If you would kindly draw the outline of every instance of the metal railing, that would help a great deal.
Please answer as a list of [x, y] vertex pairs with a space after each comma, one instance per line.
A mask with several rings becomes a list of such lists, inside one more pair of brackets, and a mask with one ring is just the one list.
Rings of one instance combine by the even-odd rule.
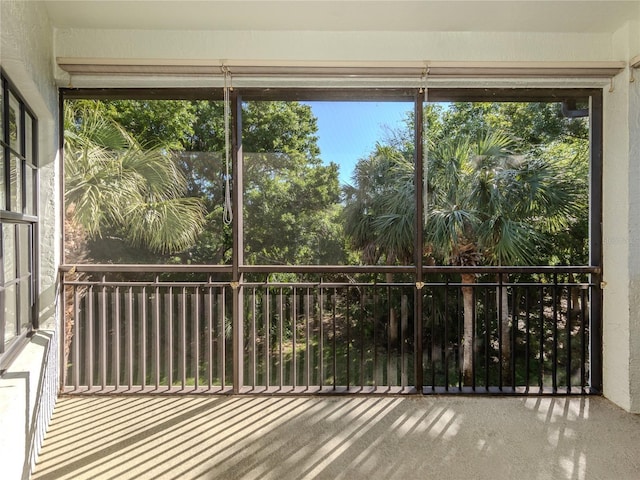
[[413, 267], [243, 267], [240, 283], [232, 281], [229, 267], [87, 266], [63, 270], [67, 348], [64, 356], [64, 391], [77, 392], [339, 393], [344, 392], [395, 393], [460, 393], [551, 394], [588, 393], [599, 390], [599, 298], [598, 269], [589, 267], [422, 267], [423, 281], [416, 282]]

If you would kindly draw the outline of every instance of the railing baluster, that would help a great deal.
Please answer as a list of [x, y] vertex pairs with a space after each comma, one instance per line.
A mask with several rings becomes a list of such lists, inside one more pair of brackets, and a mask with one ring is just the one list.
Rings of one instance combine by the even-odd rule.
[[378, 306], [378, 287], [374, 285], [373, 288], [373, 304], [372, 308], [373, 324], [373, 386], [376, 390], [378, 386], [378, 335], [377, 328], [378, 320], [377, 316]]
[[324, 292], [324, 288], [320, 285], [319, 302], [319, 324], [318, 328], [319, 334], [319, 340], [318, 353], [319, 357], [318, 378], [318, 385], [322, 388], [325, 382], [324, 359]]
[[511, 386], [514, 392], [515, 391], [516, 383], [516, 336], [519, 329], [518, 320], [518, 290], [516, 286], [513, 286], [511, 290], [512, 292], [512, 311], [511, 332], [510, 339], [511, 343], [510, 352], [511, 380]]
[[278, 291], [277, 303], [278, 309], [278, 352], [279, 356], [278, 383], [280, 390], [282, 390], [283, 384], [283, 368], [284, 364], [283, 351], [283, 290], [281, 287]]
[[574, 306], [572, 302], [572, 287], [567, 285], [567, 301], [566, 324], [566, 369], [566, 382], [567, 392], [570, 393], [572, 384], [571, 379], [572, 353], [571, 355], [572, 343], [572, 317], [574, 309]]
[[[475, 287], [471, 289], [472, 299], [472, 360], [471, 364], [472, 374], [472, 382], [471, 387], [473, 392], [477, 391], [476, 390], [476, 380], [478, 357], [478, 353], [475, 351], [478, 350], [477, 343], [477, 327], [478, 329], [477, 320], [477, 288]], [[463, 317], [464, 317], [464, 310], [462, 313]]]
[[120, 299], [120, 287], [117, 285], [114, 289], [113, 298], [114, 323], [113, 348], [113, 360], [112, 367], [114, 372], [115, 386], [116, 390], [119, 390], [120, 386], [120, 369], [121, 359], [120, 344], [121, 340], [120, 325], [121, 320]]
[[[99, 298], [98, 297], [99, 307], [99, 323], [100, 327], [99, 338], [100, 341], [99, 346], [99, 365], [101, 388], [104, 391], [107, 385], [107, 317], [106, 286], [102, 285]], [[103, 283], [105, 280], [104, 275], [102, 279]]]
[[542, 393], [544, 388], [544, 356], [545, 334], [545, 328], [544, 305], [544, 286], [540, 285], [540, 304], [539, 321], [540, 325], [539, 352], [539, 378], [538, 382], [539, 386], [539, 392]]
[[187, 376], [187, 335], [186, 331], [187, 315], [186, 287], [182, 287], [179, 306], [180, 306], [180, 345], [179, 354], [180, 361], [179, 365], [181, 385], [182, 390], [186, 390]]
[[484, 364], [485, 372], [485, 388], [489, 391], [490, 383], [490, 368], [491, 336], [491, 315], [489, 307], [489, 287], [483, 287], [484, 293], [485, 316], [484, 314], [485, 322], [485, 366]]
[[436, 315], [436, 289], [434, 286], [433, 295], [431, 298], [431, 321], [427, 323], [429, 323], [431, 327], [431, 391], [435, 393], [436, 387], [436, 350], [438, 347], [436, 344], [436, 321], [435, 323]]
[[211, 283], [211, 276], [209, 276], [207, 282], [208, 285], [205, 288], [205, 298], [204, 302], [205, 314], [206, 334], [204, 340], [204, 358], [206, 362], [206, 373], [207, 389], [211, 391], [213, 383], [213, 350], [212, 346], [213, 338], [213, 299]]
[[[463, 333], [463, 328], [462, 324], [463, 320], [463, 307], [461, 303], [461, 288], [456, 288], [456, 325], [455, 342], [456, 354], [454, 355], [457, 378], [457, 386], [460, 392], [463, 385], [463, 379], [461, 355], [461, 349]], [[473, 371], [474, 355], [474, 350], [473, 348], [474, 340], [472, 332], [471, 343], [471, 361], [472, 369]]]
[[270, 374], [271, 376], [270, 368], [270, 364], [271, 360], [270, 355], [270, 335], [271, 337], [270, 326], [271, 321], [270, 316], [271, 303], [270, 294], [270, 289], [268, 285], [265, 288], [265, 304], [263, 312], [264, 320], [265, 344], [265, 386], [267, 389], [270, 385]]
[[194, 379], [194, 389], [198, 389], [200, 385], [200, 338], [199, 324], [201, 316], [200, 311], [200, 302], [199, 287], [195, 286], [191, 297], [192, 311], [191, 309], [192, 321], [192, 330], [191, 341], [193, 346], [192, 350], [193, 360], [192, 364]]
[[128, 294], [126, 314], [126, 330], [127, 352], [127, 382], [129, 391], [133, 388], [134, 380], [134, 338], [133, 328], [134, 306], [134, 302], [133, 287], [128, 287]]
[[251, 383], [252, 389], [256, 389], [257, 371], [257, 358], [256, 351], [257, 347], [256, 328], [256, 288], [253, 286], [251, 299], [252, 305], [251, 335], [251, 360], [252, 370]]
[[587, 366], [587, 344], [586, 333], [588, 322], [587, 316], [588, 308], [586, 300], [588, 291], [587, 288], [581, 288], [581, 316], [580, 318], [581, 340], [581, 389], [582, 393], [585, 393], [587, 385], [586, 364]]
[[351, 305], [351, 295], [350, 288], [348, 285], [346, 288], [346, 387], [348, 391], [350, 387], [350, 372], [351, 368], [350, 347], [351, 338], [350, 333], [350, 327], [351, 319], [350, 315]]
[[296, 351], [297, 353], [296, 344], [297, 314], [297, 294], [296, 287], [292, 287], [292, 311], [291, 315], [292, 335], [292, 361], [291, 365], [292, 375], [292, 385], [295, 390], [297, 383], [297, 372]]
[[[159, 286], [156, 285], [154, 294], [152, 307], [153, 309], [153, 331], [152, 335], [154, 339], [153, 346], [154, 367], [155, 379], [155, 389], [159, 390], [160, 386], [161, 370], [161, 354], [160, 356], [161, 349], [160, 340], [161, 336], [160, 325], [160, 291]], [[156, 275], [156, 283], [158, 282], [158, 278]]]
[[146, 347], [147, 341], [147, 288], [142, 286], [142, 293], [138, 295], [140, 299], [139, 305], [140, 305], [140, 345], [141, 345], [140, 352], [140, 365], [141, 386], [143, 390], [146, 388], [147, 380], [146, 373], [147, 375], [147, 366], [146, 362], [147, 358], [147, 351]]
[[75, 392], [79, 389], [80, 381], [80, 350], [82, 335], [83, 325], [87, 325], [85, 319], [80, 317], [80, 301], [81, 301], [78, 290], [78, 286], [73, 285], [73, 314], [74, 318], [72, 342], [73, 342], [73, 383]]
[[531, 327], [530, 323], [531, 319], [530, 304], [530, 289], [528, 286], [525, 291], [526, 292], [525, 301], [525, 313], [526, 331], [525, 354], [525, 392], [529, 392], [530, 378], [530, 359]]
[[502, 303], [503, 299], [503, 275], [499, 273], [498, 276], [499, 281], [498, 282], [497, 322], [498, 332], [498, 358], [499, 382], [498, 387], [501, 392], [503, 388], [504, 373], [503, 356], [503, 327], [502, 323], [503, 319], [503, 307]]
[[87, 384], [90, 389], [94, 386], [94, 353], [93, 349], [94, 343], [94, 312], [93, 285], [88, 288], [87, 295], [87, 329], [87, 348], [86, 352], [87, 376]]
[[386, 328], [387, 334], [387, 352], [386, 359], [387, 373], [385, 385], [390, 387], [392, 384], [392, 364], [391, 359], [392, 343], [391, 339], [395, 332], [392, 332], [392, 317], [394, 314], [392, 305], [391, 294], [391, 287], [387, 285], [386, 289], [387, 305], [387, 324]]
[[167, 328], [166, 354], [167, 358], [167, 385], [170, 390], [173, 386], [173, 362], [175, 347], [174, 349], [173, 332], [174, 304], [173, 299], [174, 295], [173, 291], [173, 287], [169, 287], [166, 296], [166, 302], [167, 316], [166, 320]]
[[311, 380], [311, 368], [310, 364], [311, 352], [311, 331], [310, 327], [311, 315], [311, 307], [312, 299], [310, 291], [310, 288], [307, 288], [305, 298], [305, 377], [304, 382], [307, 390], [309, 389]]
[[406, 340], [405, 336], [408, 326], [408, 297], [400, 291], [401, 297], [401, 310], [400, 333], [400, 352], [401, 366], [400, 364], [401, 374], [400, 385], [403, 391], [407, 385], [408, 381], [407, 366]]
[[219, 371], [221, 386], [223, 390], [226, 386], [226, 308], [226, 287], [219, 288], [218, 313], [218, 321], [219, 325], [218, 332], [218, 343]]
[[558, 324], [558, 294], [557, 296], [558, 285], [557, 274], [553, 274], [552, 298], [553, 314], [553, 352], [552, 375], [552, 383], [553, 393], [557, 393], [558, 383], [557, 373], [558, 363], [558, 331], [559, 333]]
[[448, 330], [450, 313], [449, 312], [449, 278], [447, 277], [445, 281], [446, 285], [444, 295], [444, 320], [444, 338], [442, 342], [442, 352], [444, 360], [444, 383], [445, 391], [449, 392], [449, 332]]
[[361, 388], [365, 385], [364, 375], [365, 367], [364, 349], [365, 342], [364, 331], [366, 319], [365, 316], [365, 298], [364, 287], [360, 293], [360, 340], [359, 344], [360, 356], [360, 363], [359, 367], [360, 375], [359, 383]]
[[332, 334], [333, 354], [333, 362], [332, 366], [333, 372], [333, 388], [335, 391], [337, 384], [337, 350], [336, 327], [336, 316], [337, 290], [334, 286], [332, 300], [332, 324], [333, 330]]

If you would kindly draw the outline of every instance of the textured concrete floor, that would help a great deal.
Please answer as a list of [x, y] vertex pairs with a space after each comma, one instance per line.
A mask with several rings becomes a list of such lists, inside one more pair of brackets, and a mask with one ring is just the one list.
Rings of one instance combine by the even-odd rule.
[[69, 396], [60, 398], [33, 479], [173, 479], [408, 479], [485, 479], [552, 480], [567, 479], [640, 480], [640, 416], [628, 414], [600, 397], [578, 398], [418, 397], [280, 397], [164, 396]]

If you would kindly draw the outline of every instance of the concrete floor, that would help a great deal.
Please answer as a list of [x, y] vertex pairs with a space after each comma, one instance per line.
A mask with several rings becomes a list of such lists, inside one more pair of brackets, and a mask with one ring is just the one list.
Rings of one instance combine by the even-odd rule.
[[636, 480], [640, 479], [640, 416], [628, 414], [600, 397], [527, 397], [361, 397], [137, 396], [66, 396], [59, 399], [33, 479], [137, 479], [187, 480], [192, 479], [435, 479]]

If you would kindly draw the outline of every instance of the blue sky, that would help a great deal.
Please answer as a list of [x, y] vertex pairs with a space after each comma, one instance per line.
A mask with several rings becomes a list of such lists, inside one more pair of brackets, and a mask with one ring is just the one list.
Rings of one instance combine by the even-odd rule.
[[341, 183], [349, 182], [353, 168], [359, 159], [368, 155], [373, 149], [377, 141], [382, 141], [385, 137], [385, 127], [394, 128], [402, 125], [402, 120], [406, 117], [406, 113], [413, 110], [413, 102], [303, 102], [312, 107], [313, 114], [318, 118], [318, 143], [321, 150], [321, 158], [326, 163], [333, 162], [340, 165], [340, 179]]

